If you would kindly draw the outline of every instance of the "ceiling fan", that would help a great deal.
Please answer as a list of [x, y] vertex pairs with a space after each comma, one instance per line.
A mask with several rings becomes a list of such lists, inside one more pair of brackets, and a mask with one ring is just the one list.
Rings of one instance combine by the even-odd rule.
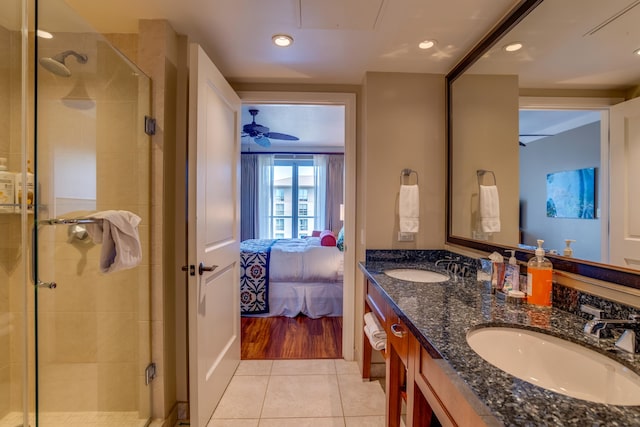
[[294, 136], [275, 132], [270, 132], [269, 128], [256, 123], [255, 118], [259, 111], [256, 109], [248, 109], [252, 117], [252, 123], [244, 125], [242, 129], [243, 132], [242, 137], [249, 136], [259, 145], [263, 147], [269, 147], [271, 144], [270, 138], [273, 139], [296, 141], [300, 139]]

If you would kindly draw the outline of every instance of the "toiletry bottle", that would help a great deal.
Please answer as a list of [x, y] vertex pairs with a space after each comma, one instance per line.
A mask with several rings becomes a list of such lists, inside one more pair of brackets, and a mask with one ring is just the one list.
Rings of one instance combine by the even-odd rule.
[[507, 252], [511, 252], [511, 255], [509, 259], [508, 263], [505, 267], [505, 275], [504, 282], [503, 291], [511, 296], [512, 292], [519, 291], [519, 274], [520, 272], [516, 257], [515, 256], [515, 250], [507, 250]]
[[34, 199], [35, 195], [34, 188], [35, 188], [34, 179], [34, 175], [28, 165], [26, 176], [26, 184], [23, 189], [23, 174], [18, 172], [15, 176], [15, 201], [16, 205], [15, 210], [17, 212], [21, 212], [23, 200], [23, 190], [24, 190], [26, 195], [27, 211], [29, 212], [33, 212]]
[[551, 306], [552, 280], [552, 264], [548, 259], [544, 257], [545, 252], [542, 246], [545, 240], [537, 240], [538, 247], [535, 251], [535, 256], [530, 259], [527, 266], [527, 302], [534, 305]]
[[575, 240], [567, 239], [565, 239], [566, 246], [563, 251], [563, 256], [570, 257], [574, 256], [573, 255], [573, 250], [570, 246], [572, 242], [575, 242]]
[[7, 158], [0, 158], [0, 213], [13, 213], [15, 200], [14, 197], [14, 183], [15, 181], [13, 173], [8, 172], [7, 162]]

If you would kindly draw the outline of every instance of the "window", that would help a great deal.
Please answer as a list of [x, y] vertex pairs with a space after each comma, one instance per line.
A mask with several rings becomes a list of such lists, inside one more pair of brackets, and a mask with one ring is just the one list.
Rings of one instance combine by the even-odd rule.
[[285, 238], [284, 235], [284, 233], [275, 233], [275, 237], [276, 239], [280, 239]]
[[260, 155], [257, 164], [258, 187], [257, 191], [259, 195], [257, 214], [259, 220], [258, 233], [258, 238], [269, 239], [283, 235], [283, 238], [298, 238], [302, 236], [311, 234], [310, 230], [323, 227], [325, 222], [326, 208], [328, 156], [302, 153], [296, 154], [280, 154]]

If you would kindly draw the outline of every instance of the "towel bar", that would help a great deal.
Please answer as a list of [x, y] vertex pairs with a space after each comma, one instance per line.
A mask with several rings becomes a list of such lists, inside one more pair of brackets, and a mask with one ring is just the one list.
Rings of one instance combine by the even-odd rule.
[[411, 174], [415, 174], [416, 178], [416, 185], [418, 185], [418, 175], [417, 171], [407, 168], [406, 168], [402, 170], [400, 176], [400, 185], [404, 184], [403, 183], [403, 177], [410, 177]]
[[39, 220], [37, 224], [44, 225], [63, 225], [84, 224], [99, 223], [103, 221], [102, 219], [89, 218], [67, 219], [57, 219], [53, 218], [51, 219], [47, 219]]
[[477, 169], [477, 174], [478, 184], [481, 185], [482, 185], [482, 177], [486, 174], [490, 174], [494, 177], [493, 178], [494, 185], [497, 185], [497, 182], [496, 177], [494, 172], [490, 170], [479, 169], [478, 171]]

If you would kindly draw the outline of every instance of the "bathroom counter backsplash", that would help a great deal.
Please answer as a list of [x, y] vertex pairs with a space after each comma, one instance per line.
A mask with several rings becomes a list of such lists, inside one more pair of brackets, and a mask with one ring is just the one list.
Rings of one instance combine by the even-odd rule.
[[425, 251], [368, 250], [365, 262], [359, 265], [367, 278], [381, 289], [396, 312], [430, 353], [441, 355], [477, 396], [503, 424], [517, 426], [545, 426], [558, 425], [621, 426], [640, 425], [640, 406], [619, 406], [595, 403], [573, 398], [544, 389], [514, 377], [493, 366], [476, 354], [466, 342], [466, 334], [477, 326], [505, 326], [542, 331], [592, 348], [615, 359], [640, 375], [640, 361], [638, 357], [616, 350], [611, 350], [611, 340], [598, 341], [583, 334], [584, 323], [589, 317], [579, 311], [580, 304], [596, 306], [612, 317], [621, 318], [637, 310], [554, 284], [553, 307], [539, 307], [527, 304], [510, 304], [492, 293], [489, 281], [477, 281], [474, 274], [469, 278], [456, 278], [440, 283], [418, 283], [399, 280], [385, 275], [382, 271], [395, 268], [418, 268], [443, 272], [435, 264], [436, 260], [455, 258], [468, 265], [479, 265], [476, 260], [443, 250]]

